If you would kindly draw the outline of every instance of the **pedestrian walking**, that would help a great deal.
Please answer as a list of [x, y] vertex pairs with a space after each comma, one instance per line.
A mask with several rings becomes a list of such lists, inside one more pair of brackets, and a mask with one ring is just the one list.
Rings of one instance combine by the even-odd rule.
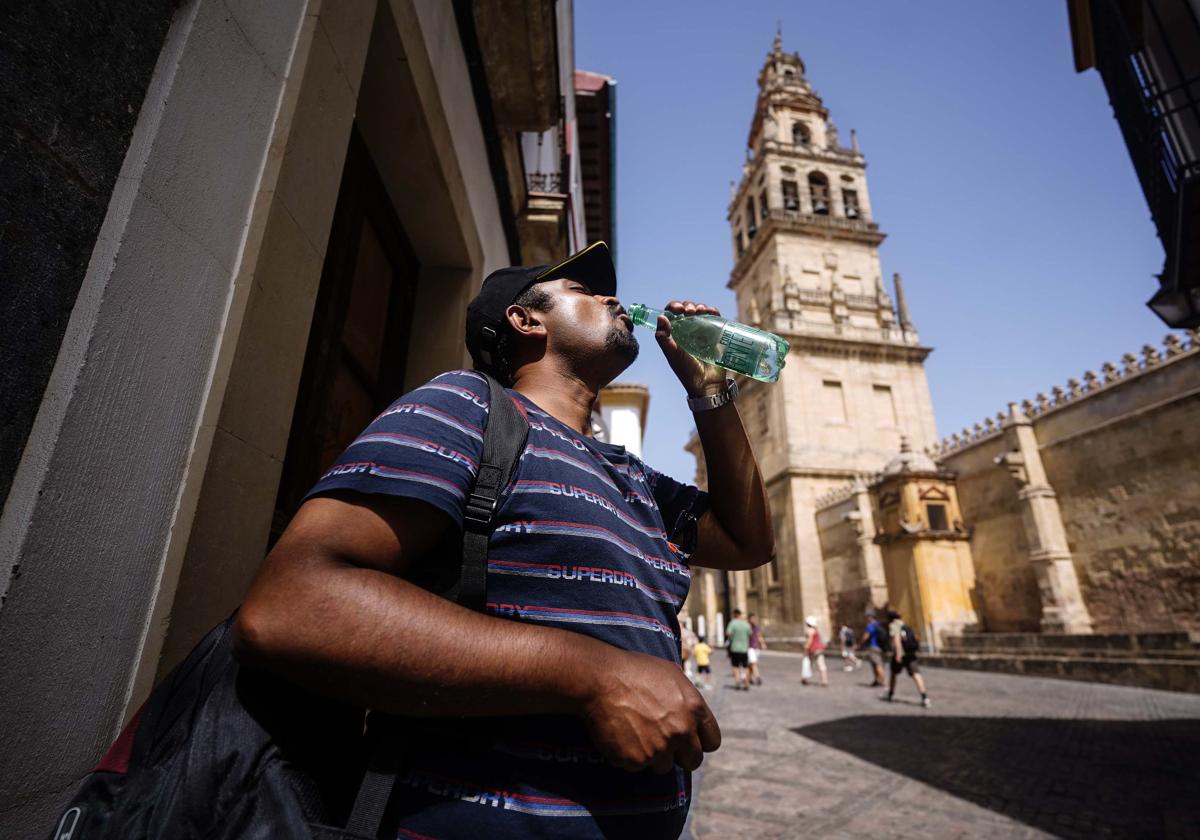
[[843, 624], [839, 632], [839, 637], [841, 645], [841, 657], [843, 661], [843, 671], [848, 672], [853, 671], [862, 664], [855, 654], [855, 637], [852, 628], [847, 625]]
[[749, 621], [751, 628], [750, 646], [748, 652], [749, 678], [752, 684], [761, 686], [763, 682], [760, 669], [760, 651], [765, 650], [767, 645], [760, 625], [755, 614], [750, 614]]
[[752, 629], [749, 623], [742, 618], [742, 612], [736, 608], [733, 612], [733, 618], [726, 627], [726, 633], [730, 658], [734, 673], [735, 689], [742, 690], [749, 690], [749, 660], [750, 640]]
[[891, 609], [886, 615], [889, 621], [888, 630], [891, 658], [890, 677], [887, 694], [882, 698], [889, 702], [893, 700], [897, 678], [902, 671], [907, 671], [914, 681], [921, 697], [921, 705], [928, 709], [931, 705], [924, 681], [917, 662], [919, 645], [919, 640], [912, 629], [904, 623], [900, 614]]
[[704, 636], [700, 636], [693, 650], [696, 666], [698, 672], [696, 682], [708, 691], [712, 689], [710, 658], [713, 650]]
[[864, 650], [866, 657], [872, 668], [874, 679], [868, 687], [880, 687], [884, 685], [883, 655], [883, 644], [882, 636], [884, 631], [876, 617], [876, 612], [874, 608], [868, 608], [865, 612], [865, 616], [868, 620], [859, 643]]
[[[817, 673], [820, 687], [828, 687], [828, 676], [824, 653], [825, 646], [823, 642], [814, 616], [808, 616], [805, 621], [805, 656]], [[802, 684], [807, 685], [812, 675], [805, 676], [802, 671]]]
[[[475, 366], [509, 387], [504, 393], [529, 421], [528, 446], [496, 508], [487, 552], [485, 612], [471, 611], [420, 588], [447, 566], [437, 549], [477, 520], [466, 491], [477, 477], [489, 413], [489, 382], [477, 371], [444, 372], [386, 408], [320, 479], [263, 564], [236, 621], [233, 643], [244, 667], [261, 669], [339, 701], [423, 719], [405, 731], [407, 744], [389, 807], [402, 836], [532, 837], [548, 835], [676, 838], [689, 807], [690, 773], [720, 741], [719, 727], [698, 690], [683, 677], [677, 613], [689, 589], [689, 564], [737, 571], [766, 563], [773, 553], [769, 511], [759, 470], [723, 370], [700, 362], [676, 346], [667, 317], [658, 319], [656, 341], [689, 398], [708, 468], [709, 494], [660, 474], [623, 448], [590, 437], [592, 411], [600, 390], [631, 364], [639, 351], [632, 322], [615, 296], [616, 278], [607, 249], [599, 243], [555, 266], [515, 267], [493, 271], [466, 312], [466, 342]], [[711, 306], [673, 300], [665, 308], [678, 315], [717, 314]]]

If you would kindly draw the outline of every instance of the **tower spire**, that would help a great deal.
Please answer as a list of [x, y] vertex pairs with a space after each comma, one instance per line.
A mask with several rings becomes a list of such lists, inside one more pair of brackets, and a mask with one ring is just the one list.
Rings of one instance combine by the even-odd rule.
[[900, 273], [896, 272], [893, 276], [899, 321], [902, 330], [909, 331], [913, 329], [913, 325], [910, 317], [902, 281]]
[[782, 22], [777, 20], [777, 30], [773, 44], [773, 52], [777, 55], [782, 54]]

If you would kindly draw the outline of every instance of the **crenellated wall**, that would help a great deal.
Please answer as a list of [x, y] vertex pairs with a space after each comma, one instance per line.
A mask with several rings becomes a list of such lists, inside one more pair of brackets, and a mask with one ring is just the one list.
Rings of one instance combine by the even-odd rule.
[[990, 631], [1038, 630], [1044, 604], [1030, 557], [1036, 554], [1040, 522], [1021, 513], [1027, 499], [1025, 462], [1033, 453], [1020, 453], [1014, 430], [1017, 425], [1031, 426], [1037, 454], [1057, 504], [1080, 594], [1097, 632], [1200, 630], [1200, 334], [1168, 335], [1162, 347], [1144, 346], [1140, 354], [1125, 354], [1120, 365], [1109, 363], [1068, 382], [946, 439], [928, 452], [944, 467], [957, 474], [959, 498], [971, 538], [983, 624]]

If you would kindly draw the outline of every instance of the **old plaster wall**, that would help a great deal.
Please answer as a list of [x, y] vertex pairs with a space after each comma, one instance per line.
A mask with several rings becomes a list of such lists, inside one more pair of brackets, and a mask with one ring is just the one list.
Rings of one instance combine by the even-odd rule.
[[114, 0], [96, 0], [83, 7], [68, 0], [48, 0], [44, 2], [5, 4], [0, 13], [0, 229], [0, 324], [0, 494], [0, 505], [7, 496], [68, 323], [156, 61], [177, 1], [157, 0], [132, 5]]
[[112, 193], [102, 200], [103, 225], [85, 253], [87, 268], [0, 521], [0, 576], [15, 568], [0, 613], [0, 673], [12, 677], [0, 694], [0, 803], [0, 837], [34, 837], [45, 831], [57, 803], [93, 765], [120, 725], [162, 586], [170, 537], [179, 526], [180, 488], [203, 438], [199, 422], [248, 240], [253, 240], [251, 209], [260, 186], [305, 5], [299, 0], [264, 5], [226, 0], [191, 0], [180, 5], [166, 36], [152, 47], [157, 58], [143, 101], [129, 104], [137, 115]]

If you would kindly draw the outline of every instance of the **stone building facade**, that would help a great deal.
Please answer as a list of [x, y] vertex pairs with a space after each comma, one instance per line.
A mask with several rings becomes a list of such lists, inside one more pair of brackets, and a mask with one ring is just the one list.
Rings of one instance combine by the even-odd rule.
[[[758, 76], [759, 88], [741, 181], [733, 187], [728, 213], [735, 261], [728, 285], [736, 294], [739, 319], [786, 337], [791, 347], [778, 383], [747, 382], [740, 402], [764, 474], [775, 518], [778, 559], [768, 568], [730, 576], [731, 604], [759, 614], [777, 635], [795, 634], [807, 615], [816, 616], [822, 629], [829, 629], [830, 605], [843, 598], [861, 600], [860, 584], [827, 573], [816, 514], [819, 497], [860, 474], [880, 470], [898, 451], [902, 433], [919, 449], [936, 441], [933, 408], [922, 362], [931, 350], [923, 346], [906, 305], [898, 275], [893, 299], [884, 282], [878, 247], [886, 236], [873, 219], [864, 158], [852, 131], [850, 147], [843, 146], [828, 110], [807, 79], [805, 65], [798, 54], [784, 52], [778, 36]], [[700, 580], [700, 591], [715, 593], [720, 586]]]
[[[775, 641], [795, 640], [804, 616], [815, 615], [824, 634], [844, 624], [861, 627], [864, 607], [897, 607], [932, 650], [962, 632], [1035, 632], [1063, 638], [1100, 633], [1195, 632], [1200, 626], [1200, 336], [1169, 334], [1161, 347], [1150, 346], [1008, 409], [940, 442], [935, 437], [933, 412], [922, 363], [931, 350], [920, 343], [897, 275], [893, 300], [881, 282], [878, 246], [884, 237], [871, 217], [864, 158], [855, 142], [843, 149], [824, 105], [812, 90], [798, 55], [784, 53], [778, 37], [759, 76], [759, 91], [741, 183], [735, 185], [729, 211], [735, 260], [730, 280], [741, 319], [784, 336], [792, 346], [779, 383], [747, 382], [740, 406], [771, 496], [777, 559], [760, 570], [727, 574], [699, 569], [685, 611], [718, 629], [733, 608], [758, 614]], [[706, 482], [702, 453], [694, 434], [687, 447], [697, 459], [697, 482]]]
[[1160, 348], [1152, 345], [1053, 388], [940, 442], [931, 452], [941, 466], [956, 474], [963, 515], [969, 526], [977, 580], [976, 600], [988, 631], [1099, 632], [1200, 631], [1200, 331], [1182, 336], [1169, 334]]
[[[469, 364], [462, 341], [466, 305], [490, 271], [509, 264], [553, 261], [594, 238], [586, 227], [582, 172], [611, 201], [611, 163], [588, 161], [576, 125], [571, 0], [443, 2], [436, 0], [188, 0], [130, 5], [101, 1], [82, 14], [59, 3], [17, 4], [0, 15], [0, 43], [17, 46], [21, 61], [3, 62], [1, 108], [22, 110], [5, 124], [0, 158], [17, 192], [0, 203], [0, 261], [10, 268], [2, 301], [6, 323], [43, 327], [0, 333], [5, 405], [0, 444], [0, 731], [0, 837], [36, 837], [159, 678], [240, 601], [265, 552], [327, 460], [395, 396], [442, 371]], [[588, 116], [593, 132], [604, 133], [613, 104]]]

